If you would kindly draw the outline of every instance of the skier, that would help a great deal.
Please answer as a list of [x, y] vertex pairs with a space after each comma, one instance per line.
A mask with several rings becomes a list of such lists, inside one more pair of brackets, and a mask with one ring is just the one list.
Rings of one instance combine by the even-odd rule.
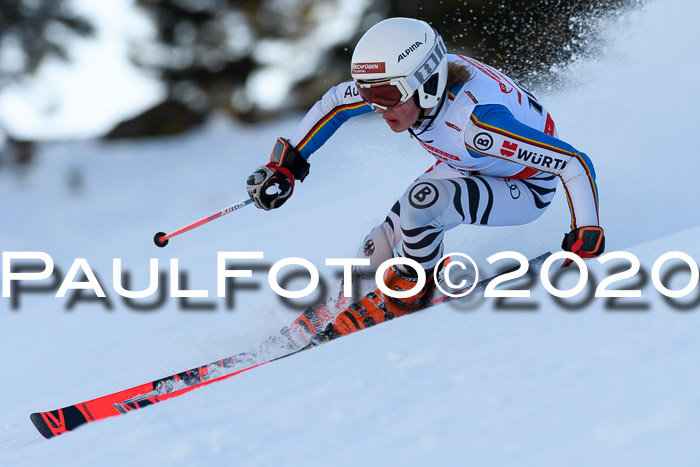
[[[603, 253], [605, 240], [598, 216], [598, 197], [593, 165], [586, 155], [558, 138], [554, 122], [544, 106], [528, 91], [498, 70], [463, 55], [448, 54], [440, 35], [425, 22], [408, 18], [392, 18], [380, 22], [367, 31], [357, 44], [352, 57], [352, 80], [333, 87], [314, 105], [288, 139], [278, 138], [270, 162], [254, 171], [247, 180], [247, 190], [257, 207], [266, 210], [280, 208], [292, 195], [296, 180], [303, 182], [309, 172], [309, 158], [349, 118], [373, 111], [380, 115], [394, 132], [407, 132], [437, 160], [430, 168], [408, 187], [390, 211], [384, 222], [370, 231], [357, 256], [370, 259], [370, 267], [357, 269], [360, 274], [370, 274], [388, 258], [401, 257], [414, 261], [426, 271], [427, 284], [407, 298], [398, 299], [376, 290], [342, 312], [330, 327], [330, 334], [345, 334], [417, 309], [434, 297], [433, 269], [445, 266], [437, 263], [443, 255], [444, 232], [461, 224], [500, 226], [525, 224], [536, 220], [552, 202], [559, 178], [565, 190], [571, 213], [571, 231], [564, 236], [562, 248], [586, 259]], [[400, 291], [417, 290], [418, 274], [414, 268], [400, 264], [387, 269], [383, 280], [389, 289]]]

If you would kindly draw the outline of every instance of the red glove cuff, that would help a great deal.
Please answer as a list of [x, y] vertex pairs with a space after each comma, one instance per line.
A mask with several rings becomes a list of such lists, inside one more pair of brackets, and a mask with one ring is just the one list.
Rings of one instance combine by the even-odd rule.
[[280, 172], [286, 176], [290, 182], [292, 186], [292, 189], [294, 189], [295, 181], [294, 177], [290, 170], [288, 168], [279, 166], [274, 162], [269, 162], [269, 163], [265, 165], [273, 170]]

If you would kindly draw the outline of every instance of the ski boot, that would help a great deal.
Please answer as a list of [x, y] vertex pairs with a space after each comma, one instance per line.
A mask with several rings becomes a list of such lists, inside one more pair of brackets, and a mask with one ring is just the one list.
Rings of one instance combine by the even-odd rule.
[[[426, 285], [415, 294], [407, 298], [398, 298], [387, 296], [378, 289], [368, 293], [359, 301], [350, 305], [340, 313], [332, 324], [332, 329], [324, 328], [324, 335], [318, 338], [328, 340], [360, 330], [391, 319], [411, 313], [425, 306], [429, 301], [433, 286], [432, 275], [428, 275]], [[384, 277], [384, 282], [389, 290], [404, 291], [414, 289], [417, 278], [403, 274], [394, 267], [390, 267]]]

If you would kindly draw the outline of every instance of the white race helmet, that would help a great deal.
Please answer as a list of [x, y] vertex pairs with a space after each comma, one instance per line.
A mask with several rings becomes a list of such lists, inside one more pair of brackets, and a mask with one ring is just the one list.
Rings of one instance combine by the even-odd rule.
[[384, 20], [376, 24], [365, 33], [356, 46], [352, 58], [352, 76], [356, 83], [361, 95], [371, 106], [385, 109], [406, 102], [416, 91], [420, 108], [427, 109], [436, 106], [442, 98], [447, 80], [447, 62], [445, 45], [438, 33], [424, 21], [398, 17]]

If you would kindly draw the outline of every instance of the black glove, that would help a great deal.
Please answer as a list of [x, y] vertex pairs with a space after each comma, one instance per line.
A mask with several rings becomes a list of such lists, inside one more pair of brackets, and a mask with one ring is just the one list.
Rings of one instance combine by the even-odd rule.
[[562, 244], [562, 250], [570, 251], [583, 258], [589, 258], [596, 257], [603, 253], [605, 248], [605, 237], [602, 228], [597, 226], [587, 226], [575, 229], [565, 235]]
[[258, 168], [247, 178], [247, 190], [256, 207], [266, 210], [270, 210], [282, 206], [293, 193], [295, 179], [303, 182], [309, 172], [310, 165], [288, 141], [282, 138], [278, 138], [272, 153], [270, 162], [266, 165]]

